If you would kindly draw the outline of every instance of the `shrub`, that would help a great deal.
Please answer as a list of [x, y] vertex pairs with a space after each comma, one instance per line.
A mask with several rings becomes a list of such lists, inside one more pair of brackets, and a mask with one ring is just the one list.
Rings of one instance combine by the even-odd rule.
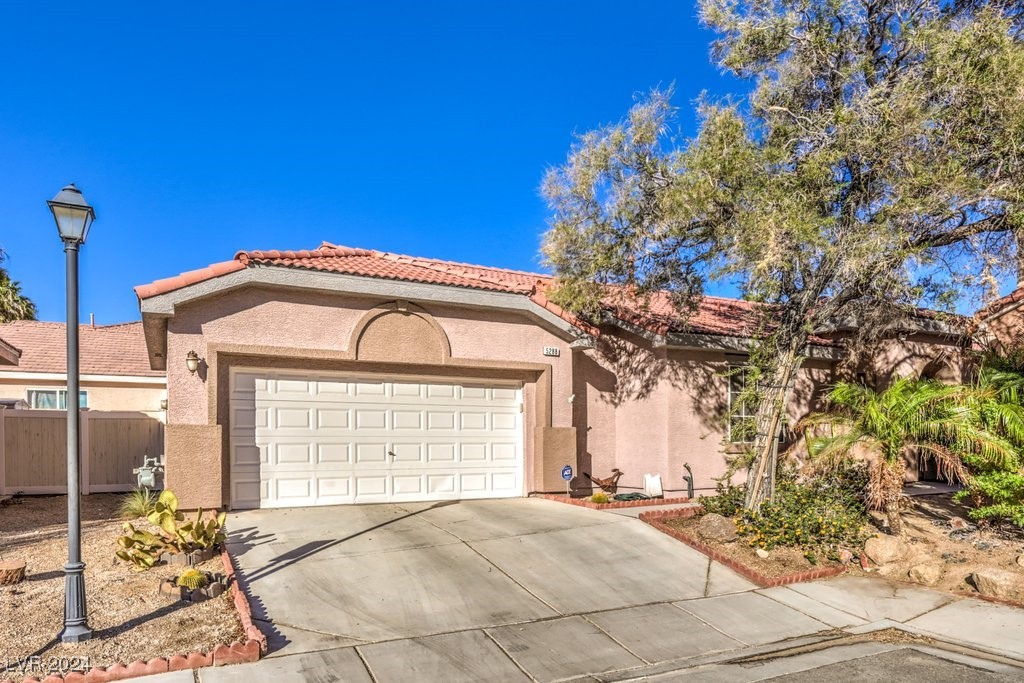
[[120, 516], [124, 519], [134, 519], [148, 516], [152, 512], [157, 501], [157, 495], [146, 489], [137, 489], [123, 496], [119, 509]]
[[867, 478], [866, 468], [862, 465], [851, 464], [837, 471], [812, 477], [802, 483], [791, 477], [782, 478], [777, 482], [775, 499], [762, 505], [758, 511], [743, 511], [737, 522], [737, 531], [751, 547], [769, 550], [779, 546], [800, 547], [809, 561], [815, 564], [822, 554], [830, 558], [838, 558], [838, 550], [843, 547], [858, 547], [865, 541], [861, 530], [867, 519], [862, 497]]
[[956, 493], [954, 497], [959, 501], [969, 497], [976, 507], [968, 513], [971, 518], [977, 520], [997, 520], [1006, 519], [1020, 527], [1024, 527], [1024, 475], [1017, 472], [999, 471], [991, 471], [973, 477], [967, 488]]
[[601, 491], [594, 494], [590, 497], [590, 501], [597, 504], [607, 504], [610, 500], [609, 496], [605, 492]]
[[718, 514], [729, 517], [735, 516], [743, 509], [746, 490], [745, 484], [735, 485], [728, 483], [718, 482], [716, 486], [716, 496], [700, 496], [699, 501], [705, 512]]

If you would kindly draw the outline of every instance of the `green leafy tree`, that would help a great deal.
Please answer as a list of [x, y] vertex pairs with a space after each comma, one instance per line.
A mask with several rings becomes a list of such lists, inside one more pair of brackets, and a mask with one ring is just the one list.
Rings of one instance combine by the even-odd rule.
[[[0, 323], [5, 323], [17, 320], [36, 320], [36, 307], [34, 303], [21, 293], [20, 283], [12, 280], [5, 268], [0, 267]], [[0, 249], [0, 264], [6, 259], [5, 253]]]
[[803, 430], [825, 425], [831, 433], [808, 438], [809, 452], [813, 462], [827, 468], [845, 464], [852, 457], [860, 455], [870, 459], [869, 476], [865, 499], [870, 507], [886, 511], [892, 533], [901, 534], [900, 504], [906, 455], [916, 452], [935, 458], [940, 476], [950, 481], [968, 482], [969, 474], [963, 459], [968, 458], [992, 468], [1002, 469], [1017, 461], [1017, 449], [1009, 441], [979, 424], [976, 412], [962, 402], [963, 387], [912, 378], [900, 378], [880, 392], [855, 383], [838, 383], [829, 395], [829, 411], [807, 416], [799, 426]]
[[746, 505], [757, 508], [769, 494], [776, 467], [774, 449], [796, 376], [812, 334], [836, 319], [857, 319], [862, 330], [880, 333], [922, 304], [942, 307], [986, 291], [1015, 264], [1013, 232], [1024, 223], [1024, 58], [1015, 3], [951, 3], [934, 0], [700, 0], [701, 19], [720, 35], [711, 52], [722, 68], [752, 83], [749, 96], [729, 103], [702, 102], [699, 135], [683, 144], [678, 141], [670, 92], [656, 91], [635, 105], [623, 121], [581, 135], [562, 166], [549, 170], [542, 187], [553, 213], [541, 252], [558, 277], [554, 300], [577, 313], [596, 317], [620, 304], [623, 292], [641, 298], [659, 289], [672, 292], [681, 317], [694, 310], [708, 281], [735, 283], [766, 312], [751, 358], [758, 368], [759, 399]]

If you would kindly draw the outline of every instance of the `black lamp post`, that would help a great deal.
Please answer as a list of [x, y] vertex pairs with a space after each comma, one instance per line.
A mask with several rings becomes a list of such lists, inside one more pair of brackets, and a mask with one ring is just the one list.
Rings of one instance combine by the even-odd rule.
[[78, 257], [80, 245], [84, 243], [95, 214], [75, 185], [71, 184], [62, 189], [48, 204], [56, 222], [66, 255], [67, 337], [67, 461], [68, 479], [67, 493], [68, 509], [68, 561], [65, 567], [65, 606], [64, 627], [59, 636], [63, 642], [79, 642], [91, 639], [92, 631], [88, 624], [86, 604], [84, 573], [85, 566], [81, 559], [80, 478], [80, 450], [79, 334]]

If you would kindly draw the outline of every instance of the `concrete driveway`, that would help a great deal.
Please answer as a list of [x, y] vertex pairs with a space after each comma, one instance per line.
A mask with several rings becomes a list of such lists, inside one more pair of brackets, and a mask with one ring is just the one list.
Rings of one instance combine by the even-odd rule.
[[[402, 682], [421, 681], [703, 680], [758, 681], [880, 654], [907, 646], [831, 640], [839, 634], [854, 638], [895, 627], [960, 643], [974, 643], [1014, 660], [1024, 657], [1017, 635], [1024, 626], [1024, 611], [972, 601], [957, 602], [952, 595], [857, 577], [760, 590], [730, 570], [627, 515], [591, 511], [537, 498], [451, 503], [329, 507], [239, 512], [230, 516], [230, 547], [247, 579], [255, 616], [271, 641], [267, 659], [253, 664], [200, 670], [202, 683], [249, 683], [254, 680]], [[753, 666], [743, 658], [790, 649], [794, 651], [771, 664]], [[802, 648], [833, 643], [829, 650], [804, 652]], [[921, 659], [922, 671], [936, 663]], [[1016, 677], [1022, 670], [1006, 667]]]
[[232, 515], [229, 547], [247, 579], [255, 601], [254, 615], [280, 632], [274, 646], [294, 651], [314, 633], [318, 645], [361, 644], [511, 624], [744, 591], [754, 587], [732, 571], [635, 520], [538, 499], [513, 499], [441, 503], [348, 506], [247, 511]]

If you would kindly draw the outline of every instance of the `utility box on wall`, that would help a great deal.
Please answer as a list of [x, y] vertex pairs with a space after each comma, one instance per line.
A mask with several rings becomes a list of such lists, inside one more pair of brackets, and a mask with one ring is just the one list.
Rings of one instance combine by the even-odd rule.
[[539, 466], [536, 472], [536, 484], [539, 491], [546, 492], [565, 492], [565, 483], [561, 474], [562, 468], [566, 465], [572, 466], [575, 472], [577, 468], [577, 445], [576, 428], [572, 427], [561, 428], [549, 427], [538, 427], [537, 432], [537, 441], [540, 451]]

